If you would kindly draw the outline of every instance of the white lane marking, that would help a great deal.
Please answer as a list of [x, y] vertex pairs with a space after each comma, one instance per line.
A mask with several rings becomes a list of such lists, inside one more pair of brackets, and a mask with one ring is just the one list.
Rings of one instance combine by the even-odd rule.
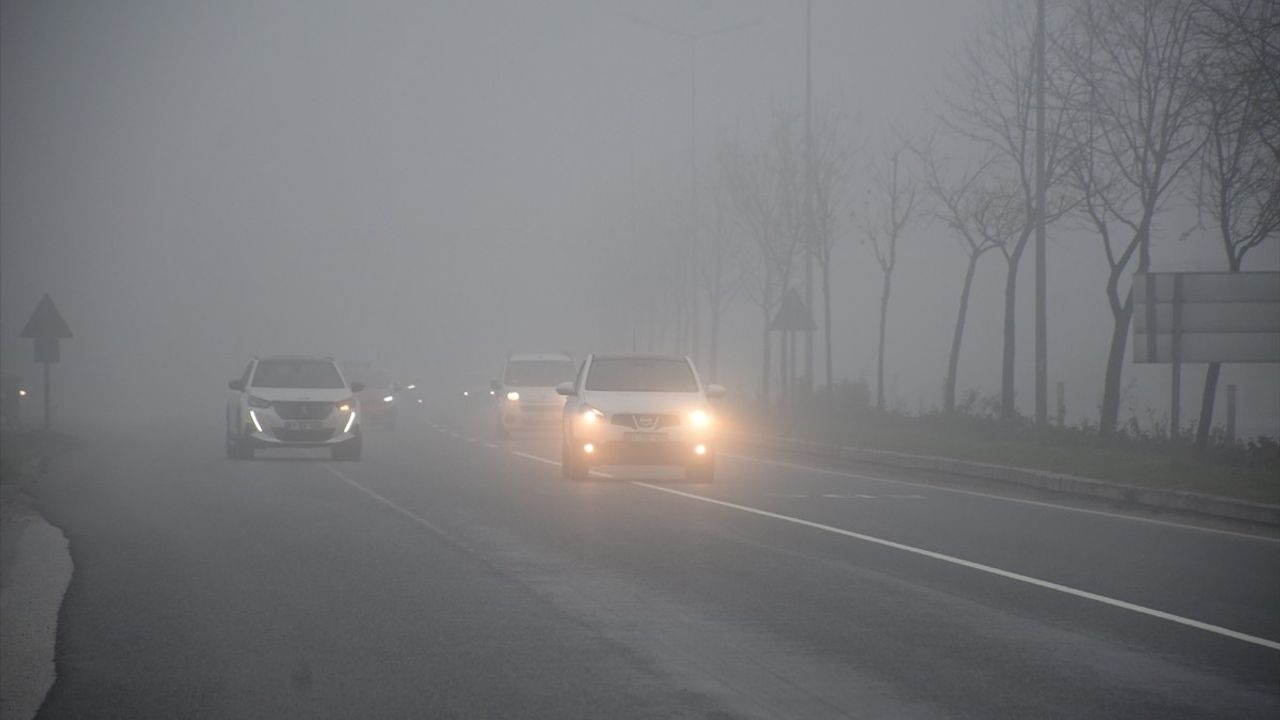
[[523, 452], [522, 451], [512, 450], [512, 454], [532, 460], [537, 461], [556, 466], [558, 467], [561, 463], [549, 459]]
[[423, 527], [445, 538], [450, 538], [447, 532], [430, 522], [350, 478], [327, 464], [321, 464], [323, 468], [350, 486], [356, 489], [389, 508], [397, 512]]
[[[1280, 650], [1280, 642], [1275, 641], [1113, 598], [983, 564], [885, 539], [764, 510], [643, 482], [631, 480], [628, 484], [800, 525], [903, 551], [1069, 595], [1228, 637], [1275, 650]], [[556, 461], [513, 450], [522, 457], [558, 466]]]
[[1124, 514], [1069, 506], [1047, 502], [1030, 500], [974, 491], [945, 487], [940, 485], [909, 481], [846, 471], [835, 470], [724, 452], [720, 451], [719, 455], [745, 461], [788, 468], [789, 469], [900, 485], [985, 498], [1014, 503], [1022, 504], [1138, 522], [1267, 542], [1280, 543], [1280, 538], [1224, 530]]
[[497, 449], [500, 447], [496, 444], [491, 442], [488, 442], [484, 443], [485, 447], [492, 449]]
[[820, 497], [831, 499], [878, 499], [874, 496], [861, 494], [852, 495], [834, 494], [824, 494]]
[[470, 437], [466, 437], [466, 441], [470, 443], [477, 443], [478, 441], [477, 439]]
[[927, 499], [927, 497], [923, 495], [913, 494], [886, 494], [884, 497], [895, 499]]
[[948, 555], [807, 520], [638, 481], [629, 481], [632, 485], [796, 524], [903, 551], [1073, 596], [1206, 631], [1275, 650], [1280, 650], [1280, 643], [1252, 635], [1113, 598]]

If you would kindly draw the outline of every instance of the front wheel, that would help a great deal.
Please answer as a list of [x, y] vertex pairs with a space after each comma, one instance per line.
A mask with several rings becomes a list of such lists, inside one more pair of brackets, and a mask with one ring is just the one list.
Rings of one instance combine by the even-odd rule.
[[562, 476], [567, 479], [577, 481], [584, 481], [588, 479], [589, 475], [589, 468], [585, 459], [580, 457], [578, 453], [573, 450], [569, 443], [565, 443], [562, 447], [562, 460], [561, 464]]
[[243, 436], [237, 437], [233, 435], [228, 431], [226, 439], [226, 453], [228, 458], [239, 460], [253, 459], [254, 455], [254, 449]]

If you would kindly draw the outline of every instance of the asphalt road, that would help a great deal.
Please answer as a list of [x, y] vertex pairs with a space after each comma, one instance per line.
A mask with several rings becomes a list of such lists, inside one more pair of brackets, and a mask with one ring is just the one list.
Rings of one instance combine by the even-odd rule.
[[560, 479], [555, 442], [545, 437], [492, 442], [484, 418], [425, 414], [366, 437], [365, 460], [347, 464], [285, 451], [251, 462], [224, 459], [220, 426], [173, 423], [88, 438], [84, 449], [61, 460], [42, 485], [39, 508], [69, 539], [75, 570], [59, 619], [56, 680], [40, 718], [1001, 718], [1280, 717], [1280, 541], [1243, 532], [1128, 516], [1108, 508], [1067, 508], [1051, 498], [1004, 498], [996, 488], [949, 489], [875, 469], [808, 466], [803, 459], [723, 453], [714, 485], [689, 484], [665, 471], [617, 472], [580, 484]]

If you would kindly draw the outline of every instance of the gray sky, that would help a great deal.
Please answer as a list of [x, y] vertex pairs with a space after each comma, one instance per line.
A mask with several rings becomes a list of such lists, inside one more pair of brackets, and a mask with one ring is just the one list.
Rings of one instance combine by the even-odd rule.
[[[579, 353], [624, 340], [627, 330], [609, 326], [609, 278], [631, 270], [617, 255], [618, 239], [679, 230], [667, 212], [637, 223], [637, 208], [681, 207], [689, 180], [689, 58], [687, 41], [632, 19], [697, 32], [754, 23], [698, 42], [698, 174], [708, 182], [722, 138], [759, 132], [774, 107], [799, 109], [803, 97], [804, 5], [798, 2], [312, 2], [66, 2], [3, 0], [0, 9], [0, 318], [5, 372], [36, 379], [29, 343], [15, 338], [42, 292], [50, 292], [75, 332], [56, 371], [62, 411], [90, 415], [151, 405], [146, 393], [216, 409], [217, 394], [253, 353], [312, 352], [373, 361], [407, 374], [484, 375], [511, 349], [568, 348]], [[817, 103], [841, 110], [852, 139], [873, 146], [889, 127], [922, 128], [955, 47], [979, 16], [980, 0], [898, 2], [814, 0], [814, 92]], [[936, 225], [907, 240], [891, 313], [890, 396], [911, 411], [937, 404], [964, 256]], [[1066, 380], [1072, 416], [1095, 416], [1110, 322], [1100, 291], [1105, 277], [1096, 241], [1055, 230], [1051, 255], [1051, 380]], [[873, 376], [879, 272], [850, 226], [837, 251], [837, 377]], [[998, 390], [1002, 267], [994, 255], [981, 270], [959, 384], [989, 394]], [[1227, 380], [1253, 383], [1242, 411], [1259, 431], [1280, 432], [1280, 383], [1271, 367], [1227, 368]], [[755, 315], [742, 303], [726, 330], [729, 384], [748, 395], [755, 384]], [[1156, 270], [1218, 269], [1217, 252], [1166, 239], [1156, 246]], [[1031, 399], [1030, 258], [1022, 270], [1019, 399]], [[1134, 368], [1136, 414], [1164, 407], [1168, 369]], [[1253, 269], [1280, 268], [1274, 242], [1253, 258]], [[1190, 221], [1176, 211], [1162, 220], [1170, 239]], [[1183, 396], [1195, 397], [1201, 374], [1192, 370]]]

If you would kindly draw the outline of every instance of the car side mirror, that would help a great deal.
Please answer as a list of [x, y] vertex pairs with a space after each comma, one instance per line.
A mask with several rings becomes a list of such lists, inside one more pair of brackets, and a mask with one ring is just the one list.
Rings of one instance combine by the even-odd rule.
[[363, 391], [365, 387], [364, 383], [357, 381], [350, 383], [350, 388], [353, 393], [357, 393]]
[[228, 386], [231, 390], [238, 391], [243, 391], [245, 387], [244, 381], [240, 379], [229, 381]]
[[707, 385], [706, 392], [707, 397], [711, 399], [717, 399], [725, 397], [727, 393], [727, 389], [723, 386], [716, 384]]
[[489, 384], [489, 389], [495, 392], [502, 390], [502, 383], [497, 380], [491, 380]]
[[574, 384], [575, 383], [566, 381], [557, 385], [555, 389], [558, 394], [564, 396], [573, 396], [577, 394]]

